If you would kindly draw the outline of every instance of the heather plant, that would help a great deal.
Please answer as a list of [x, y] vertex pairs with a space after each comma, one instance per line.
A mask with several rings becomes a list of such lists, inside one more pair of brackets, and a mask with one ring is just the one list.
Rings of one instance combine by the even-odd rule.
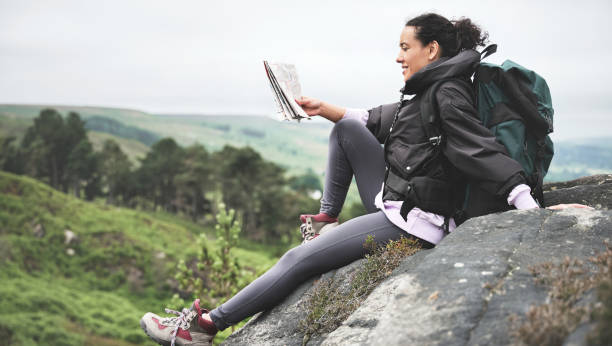
[[[610, 291], [612, 284], [611, 270], [612, 264], [612, 247], [606, 242], [606, 249], [597, 255], [589, 258], [587, 262], [567, 257], [560, 263], [546, 262], [529, 268], [537, 285], [543, 286], [548, 289], [548, 296], [544, 304], [530, 307], [524, 318], [514, 315], [510, 316], [511, 326], [511, 335], [515, 337], [516, 343], [522, 345], [561, 345], [569, 334], [581, 324], [593, 321], [596, 325], [595, 331], [589, 337], [589, 344], [610, 344], [611, 338], [609, 330], [609, 324], [611, 312]], [[597, 288], [598, 302], [585, 302], [583, 298]]]
[[405, 257], [411, 256], [423, 248], [417, 240], [403, 237], [396, 241], [391, 241], [382, 246], [377, 245], [373, 236], [368, 236], [364, 243], [364, 247], [368, 253], [361, 265], [351, 276], [348, 289], [343, 288], [340, 282], [336, 281], [332, 278], [320, 280], [312, 290], [307, 295], [302, 306], [305, 316], [300, 322], [300, 331], [304, 333], [303, 344], [307, 343], [311, 336], [333, 331], [355, 311], [380, 282], [389, 276]]

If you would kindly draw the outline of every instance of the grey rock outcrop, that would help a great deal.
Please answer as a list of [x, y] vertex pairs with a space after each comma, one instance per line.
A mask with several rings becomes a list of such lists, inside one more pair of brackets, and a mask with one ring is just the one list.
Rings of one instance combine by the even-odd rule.
[[586, 204], [599, 209], [612, 209], [612, 181], [612, 174], [603, 174], [601, 175], [589, 176], [570, 181], [565, 182], [545, 184], [544, 188], [545, 192], [545, 201], [547, 205], [554, 205], [564, 203], [577, 203]]
[[[530, 306], [542, 304], [547, 296], [547, 290], [535, 284], [528, 267], [549, 261], [559, 262], [566, 256], [585, 259], [605, 249], [604, 240], [609, 240], [612, 235], [612, 211], [605, 210], [610, 203], [607, 183], [558, 187], [546, 193], [558, 192], [559, 196], [578, 187], [589, 185], [593, 188], [583, 194], [584, 200], [561, 200], [557, 203], [579, 202], [590, 204], [596, 198], [601, 209], [568, 209], [560, 211], [541, 210], [512, 211], [471, 219], [449, 235], [434, 249], [421, 251], [403, 260], [393, 274], [379, 285], [356, 311], [333, 332], [310, 340], [307, 345], [368, 345], [373, 344], [404, 345], [508, 345], [514, 341], [509, 334], [509, 316], [515, 314], [524, 317]], [[227, 339], [225, 345], [302, 345], [302, 335], [298, 330], [298, 324], [303, 315], [299, 304], [305, 293], [313, 288], [314, 279], [304, 284], [282, 303], [271, 310], [255, 317], [246, 325]], [[346, 283], [361, 261], [357, 261], [350, 265], [326, 274]], [[566, 342], [573, 345], [584, 344], [585, 325], [570, 335]]]

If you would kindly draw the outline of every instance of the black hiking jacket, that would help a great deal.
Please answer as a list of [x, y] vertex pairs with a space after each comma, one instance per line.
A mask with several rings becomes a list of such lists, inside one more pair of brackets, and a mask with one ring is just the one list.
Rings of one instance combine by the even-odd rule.
[[[469, 79], [480, 60], [480, 54], [474, 50], [466, 50], [451, 58], [442, 58], [428, 65], [413, 75], [406, 83], [400, 92], [410, 95], [416, 95], [412, 99], [403, 101], [398, 115], [398, 119], [391, 133], [389, 132], [398, 103], [383, 105], [369, 110], [369, 116], [366, 126], [385, 147], [385, 158], [388, 170], [406, 180], [419, 176], [431, 176], [448, 181], [465, 190], [465, 182], [474, 181], [485, 191], [504, 201], [512, 189], [519, 184], [526, 182], [521, 165], [507, 155], [505, 147], [497, 141], [492, 133], [478, 119], [474, 93]], [[453, 78], [441, 84], [435, 96], [439, 109], [443, 140], [441, 144], [441, 155], [435, 155], [439, 150], [428, 141], [420, 114], [421, 97], [425, 90], [437, 80]], [[404, 200], [401, 196], [386, 188], [382, 200]], [[466, 83], [456, 79], [464, 79]]]

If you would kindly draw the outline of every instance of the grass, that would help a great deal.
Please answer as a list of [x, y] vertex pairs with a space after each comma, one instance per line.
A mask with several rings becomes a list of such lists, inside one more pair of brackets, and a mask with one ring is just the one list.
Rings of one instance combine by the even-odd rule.
[[[609, 327], [612, 320], [612, 247], [606, 242], [606, 250], [590, 258], [587, 263], [583, 261], [567, 257], [560, 263], [547, 262], [530, 268], [536, 284], [548, 288], [548, 294], [546, 303], [530, 307], [524, 319], [514, 314], [510, 317], [511, 325], [511, 334], [520, 345], [561, 345], [570, 334], [581, 324], [588, 322], [596, 323], [596, 330], [589, 336], [588, 343], [596, 345], [608, 345], [612, 343], [612, 335]], [[598, 297], [597, 302], [590, 303], [581, 301], [594, 289], [598, 289]]]
[[369, 252], [362, 264], [352, 275], [348, 287], [344, 287], [342, 283], [337, 281], [332, 278], [319, 281], [315, 287], [307, 294], [302, 306], [305, 316], [300, 322], [300, 330], [304, 335], [304, 345], [313, 336], [333, 331], [343, 323], [361, 304], [380, 282], [390, 275], [404, 257], [412, 255], [420, 250], [422, 246], [415, 240], [402, 237], [399, 241], [391, 241], [384, 246], [376, 246], [373, 237], [369, 236], [364, 246]]
[[[175, 292], [174, 269], [179, 259], [189, 260], [196, 255], [196, 235], [214, 233], [211, 227], [204, 227], [171, 214], [145, 212], [109, 206], [99, 201], [93, 203], [80, 200], [55, 190], [31, 178], [0, 172], [0, 283], [0, 343], [11, 345], [47, 344], [52, 345], [123, 345], [149, 343], [137, 320], [147, 311], [159, 313], [167, 306]], [[254, 273], [261, 273], [276, 262], [280, 248], [246, 242], [235, 251], [240, 263]], [[66, 244], [65, 230], [75, 232], [76, 239]]]

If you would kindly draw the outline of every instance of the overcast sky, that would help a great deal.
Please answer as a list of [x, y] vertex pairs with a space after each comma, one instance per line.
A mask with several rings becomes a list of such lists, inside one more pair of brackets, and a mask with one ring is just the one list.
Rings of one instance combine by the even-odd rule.
[[367, 108], [397, 100], [403, 83], [400, 66], [395, 62], [400, 31], [407, 19], [427, 11], [435, 11], [451, 19], [468, 16], [489, 32], [491, 41], [499, 45], [498, 52], [488, 60], [500, 64], [506, 57], [540, 73], [549, 82], [555, 107], [556, 139], [561, 139], [608, 134], [612, 127], [608, 117], [612, 115], [612, 38], [611, 1], [485, 1], [293, 1], [176, 1], [114, 1], [0, 0], [0, 103], [61, 104], [124, 107], [155, 113], [269, 114], [274, 112], [274, 104], [261, 60], [289, 62], [296, 64], [304, 94], [347, 107]]

